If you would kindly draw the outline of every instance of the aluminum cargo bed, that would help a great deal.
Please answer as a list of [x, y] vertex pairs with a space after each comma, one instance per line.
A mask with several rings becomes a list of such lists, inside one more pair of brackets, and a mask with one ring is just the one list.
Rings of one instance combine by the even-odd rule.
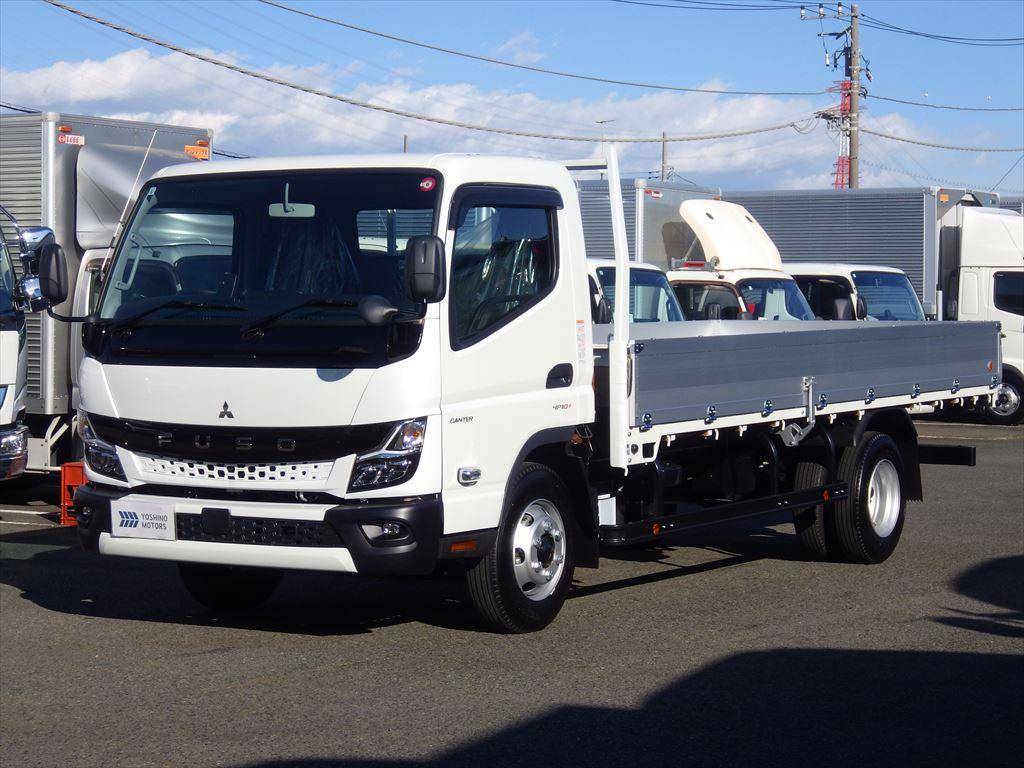
[[[645, 434], [642, 443], [658, 436], [805, 417], [810, 396], [817, 416], [895, 406], [908, 406], [990, 394], [1000, 371], [999, 333], [997, 323], [817, 321], [791, 322], [696, 321], [629, 326], [632, 349], [631, 426]], [[606, 344], [611, 326], [596, 326], [595, 345]], [[598, 348], [598, 365], [607, 365], [607, 355]], [[813, 378], [810, 392], [805, 385]]]

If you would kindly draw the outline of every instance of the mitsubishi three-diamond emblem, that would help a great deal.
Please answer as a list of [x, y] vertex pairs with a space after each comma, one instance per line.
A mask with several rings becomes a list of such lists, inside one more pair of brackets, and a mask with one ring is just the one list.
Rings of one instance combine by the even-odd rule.
[[220, 413], [218, 418], [227, 418], [232, 419], [234, 418], [233, 414], [230, 410], [226, 400], [223, 404], [222, 409]]

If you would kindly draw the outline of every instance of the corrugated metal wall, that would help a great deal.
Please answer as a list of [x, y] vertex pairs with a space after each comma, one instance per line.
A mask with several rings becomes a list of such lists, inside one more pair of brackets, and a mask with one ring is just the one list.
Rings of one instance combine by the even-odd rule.
[[1004, 196], [1000, 198], [999, 207], [1002, 208], [1016, 211], [1024, 215], [1024, 196]]
[[925, 191], [920, 188], [885, 189], [781, 191], [724, 193], [724, 198], [745, 206], [762, 225], [779, 248], [784, 260], [849, 262], [897, 267], [905, 271], [919, 295], [923, 297], [925, 237]]
[[[37, 226], [41, 224], [41, 192], [42, 174], [41, 145], [41, 117], [37, 115], [3, 116], [0, 120], [0, 203], [17, 218], [20, 226]], [[41, 315], [34, 314], [27, 317], [28, 374], [27, 397], [41, 398]], [[13, 228], [0, 217], [3, 222], [3, 236], [15, 261], [15, 268], [20, 278], [22, 266], [16, 255], [19, 251]]]
[[[577, 180], [587, 258], [614, 258], [612, 234], [610, 201], [607, 180]], [[636, 188], [634, 179], [624, 179], [621, 183], [628, 249], [631, 260], [636, 260]]]

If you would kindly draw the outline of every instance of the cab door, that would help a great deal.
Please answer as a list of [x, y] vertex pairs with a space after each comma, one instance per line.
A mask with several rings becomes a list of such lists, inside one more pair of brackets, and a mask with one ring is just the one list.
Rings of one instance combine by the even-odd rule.
[[506, 483], [525, 446], [540, 433], [561, 428], [563, 434], [577, 423], [579, 407], [578, 387], [591, 385], [580, 381], [584, 344], [586, 302], [576, 300], [572, 270], [566, 268], [569, 256], [563, 245], [568, 222], [560, 195], [554, 189], [500, 185], [467, 185], [454, 192], [446, 240], [451, 272], [446, 297], [442, 304], [442, 351], [443, 491], [446, 533], [491, 528], [499, 523]]

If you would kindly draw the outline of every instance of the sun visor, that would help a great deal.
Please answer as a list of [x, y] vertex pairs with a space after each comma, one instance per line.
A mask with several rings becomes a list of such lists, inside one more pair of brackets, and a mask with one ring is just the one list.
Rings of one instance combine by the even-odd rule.
[[[146, 155], [146, 147], [123, 145], [88, 145], [82, 148], [78, 156], [76, 178], [76, 238], [81, 249], [106, 248], [110, 243], [129, 194], [138, 180], [134, 190], [136, 194], [153, 173], [166, 166], [188, 162], [190, 158], [179, 151], [153, 148]], [[141, 174], [138, 169], [144, 163]]]

